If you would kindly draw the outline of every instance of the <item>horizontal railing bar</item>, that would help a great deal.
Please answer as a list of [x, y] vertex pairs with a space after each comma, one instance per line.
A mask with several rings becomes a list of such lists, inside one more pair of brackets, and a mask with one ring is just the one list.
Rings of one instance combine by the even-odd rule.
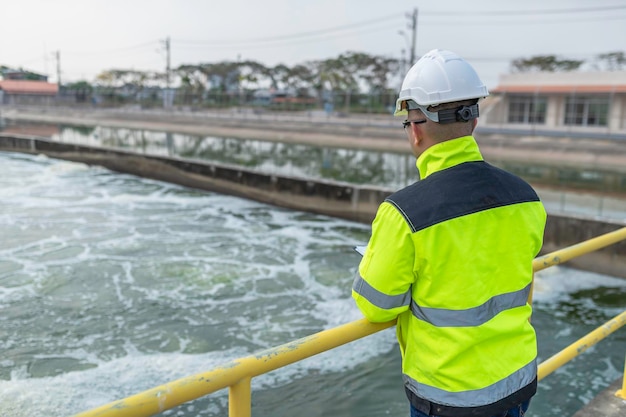
[[536, 258], [533, 262], [533, 270], [536, 272], [558, 264], [563, 263], [574, 258], [603, 248], [619, 242], [626, 239], [626, 226], [617, 230], [559, 250], [550, 253]]
[[[75, 415], [75, 417], [149, 417], [182, 404], [236, 384], [243, 379], [248, 379], [280, 368], [290, 364], [356, 340], [393, 326], [397, 322], [371, 323], [364, 318], [305, 337], [246, 357], [233, 360], [206, 372], [179, 379], [123, 399]], [[555, 251], [537, 258], [533, 262], [533, 270], [536, 272], [564, 262], [573, 258], [602, 248], [626, 239], [626, 227], [563, 249]]]
[[393, 326], [395, 321], [383, 323], [371, 323], [365, 319], [361, 319], [333, 328], [242, 358], [231, 361], [206, 372], [183, 378], [79, 414], [75, 417], [147, 417], [235, 384], [242, 379], [257, 376], [364, 337]]
[[541, 363], [538, 368], [538, 379], [539, 381], [556, 370], [558, 368], [599, 342], [626, 324], [626, 311], [623, 312], [586, 335], [551, 357]]

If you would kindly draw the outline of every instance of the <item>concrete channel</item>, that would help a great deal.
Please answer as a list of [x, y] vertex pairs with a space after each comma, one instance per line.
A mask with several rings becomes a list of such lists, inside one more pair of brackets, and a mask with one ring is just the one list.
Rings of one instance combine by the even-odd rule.
[[[380, 203], [393, 190], [349, 184], [259, 173], [236, 166], [170, 157], [145, 155], [130, 151], [55, 142], [41, 138], [0, 133], [0, 150], [33, 154], [44, 154], [50, 157], [106, 167], [112, 170], [219, 193], [237, 196], [291, 209], [306, 211], [367, 223], [371, 222]], [[36, 110], [13, 109], [9, 116], [20, 120], [85, 125], [104, 124], [108, 126], [200, 134], [225, 135], [232, 137], [317, 143], [326, 146], [363, 147], [373, 149], [403, 149], [407, 145], [402, 141], [388, 140], [390, 136], [397, 138], [397, 132], [392, 134], [386, 118], [367, 122], [357, 117], [346, 123], [322, 123], [316, 127], [315, 119], [303, 122], [296, 119], [277, 120], [249, 117], [236, 123], [233, 118], [203, 117], [188, 114], [164, 119], [162, 113], [144, 114], [133, 112], [79, 112], [64, 110]], [[547, 141], [541, 138], [520, 138], [518, 146], [511, 148], [500, 136], [479, 140], [484, 156], [514, 161], [533, 160], [548, 164], [555, 161], [573, 166], [596, 167], [626, 173], [626, 155], [623, 144], [600, 143], [596, 145], [575, 146], [568, 138]], [[624, 227], [626, 222], [603, 220], [597, 218], [549, 213], [546, 229], [543, 253], [551, 252]], [[626, 279], [626, 241], [567, 262], [571, 267]], [[621, 383], [621, 377], [573, 417], [602, 416], [613, 417], [626, 415], [626, 401], [614, 396]]]

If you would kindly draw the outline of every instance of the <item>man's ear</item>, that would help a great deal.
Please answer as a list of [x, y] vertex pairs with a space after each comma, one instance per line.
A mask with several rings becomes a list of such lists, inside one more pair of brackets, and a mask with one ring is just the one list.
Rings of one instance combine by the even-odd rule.
[[421, 137], [421, 125], [420, 125], [413, 123], [410, 126], [410, 127], [412, 131], [411, 139], [412, 143], [416, 146], [418, 146], [422, 140]]

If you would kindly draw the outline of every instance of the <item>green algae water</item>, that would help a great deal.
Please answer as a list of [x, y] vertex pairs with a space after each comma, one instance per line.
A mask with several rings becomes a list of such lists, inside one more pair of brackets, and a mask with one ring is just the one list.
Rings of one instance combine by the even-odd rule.
[[[286, 210], [241, 199], [194, 190], [78, 164], [29, 155], [0, 153], [3, 174], [0, 178], [0, 416], [21, 417], [68, 416], [213, 367], [362, 317], [350, 299], [350, 287], [360, 256], [351, 247], [368, 241], [370, 226], [322, 216]], [[401, 384], [399, 352], [391, 329], [254, 379], [252, 403], [254, 417], [379, 416], [409, 415]], [[540, 360], [550, 356], [625, 309], [626, 281], [556, 266], [537, 274], [533, 322], [538, 331]], [[571, 415], [621, 375], [626, 351], [626, 329], [622, 329], [542, 381], [528, 414], [543, 417]], [[221, 391], [161, 414], [169, 416], [227, 416], [227, 390]]]

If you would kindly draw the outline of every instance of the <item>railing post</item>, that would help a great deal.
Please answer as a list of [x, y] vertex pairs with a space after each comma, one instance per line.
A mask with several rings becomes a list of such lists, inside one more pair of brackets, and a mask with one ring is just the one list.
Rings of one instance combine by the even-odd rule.
[[622, 388], [615, 393], [616, 396], [624, 400], [626, 400], [626, 355], [625, 355], [624, 374], [623, 372], [622, 379]]
[[251, 417], [251, 377], [245, 377], [229, 387], [229, 417]]

